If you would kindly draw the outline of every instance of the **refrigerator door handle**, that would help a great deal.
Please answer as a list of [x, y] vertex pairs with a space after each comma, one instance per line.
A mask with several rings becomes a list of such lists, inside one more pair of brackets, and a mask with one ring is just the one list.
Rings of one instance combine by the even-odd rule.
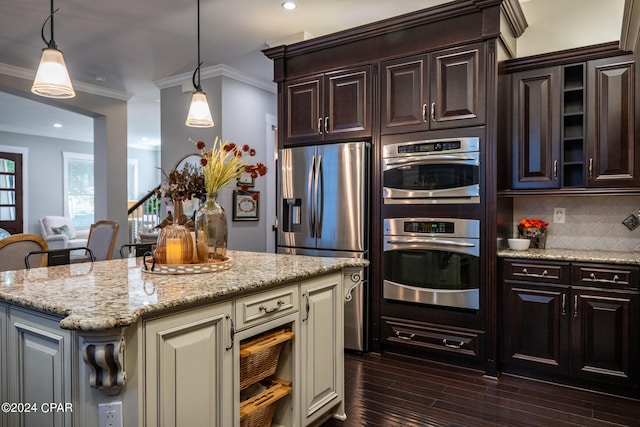
[[324, 206], [323, 207], [324, 202], [323, 179], [322, 160], [322, 156], [318, 154], [317, 158], [318, 158], [316, 169], [316, 174], [315, 193], [314, 197], [316, 205], [315, 206], [315, 235], [318, 239], [322, 237], [322, 221]]
[[310, 237], [315, 238], [316, 209], [316, 198], [315, 194], [316, 178], [316, 156], [312, 156], [311, 162], [311, 166], [309, 170], [309, 174], [307, 182], [308, 189], [307, 193], [307, 197], [309, 209], [309, 223]]

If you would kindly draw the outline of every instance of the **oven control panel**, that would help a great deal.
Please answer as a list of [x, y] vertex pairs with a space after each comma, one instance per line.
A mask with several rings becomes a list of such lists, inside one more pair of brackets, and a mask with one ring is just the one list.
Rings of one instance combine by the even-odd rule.
[[387, 236], [412, 236], [416, 237], [423, 236], [445, 235], [451, 237], [473, 239], [478, 239], [480, 235], [480, 221], [472, 219], [446, 218], [386, 218], [384, 222], [383, 234]]
[[404, 231], [409, 233], [428, 234], [455, 234], [455, 226], [453, 222], [437, 221], [404, 221]]

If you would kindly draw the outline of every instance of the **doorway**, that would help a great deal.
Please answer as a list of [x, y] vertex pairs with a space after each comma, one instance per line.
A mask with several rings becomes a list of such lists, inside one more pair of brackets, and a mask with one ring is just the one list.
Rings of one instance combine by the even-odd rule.
[[11, 234], [23, 233], [23, 163], [22, 154], [16, 153], [0, 152], [0, 227]]

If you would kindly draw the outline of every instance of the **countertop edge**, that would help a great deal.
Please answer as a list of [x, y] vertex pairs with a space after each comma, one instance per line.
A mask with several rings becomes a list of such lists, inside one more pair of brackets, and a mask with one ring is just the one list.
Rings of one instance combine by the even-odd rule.
[[516, 251], [508, 249], [499, 249], [496, 255], [500, 258], [515, 258], [520, 259], [543, 260], [578, 262], [586, 262], [612, 264], [619, 264], [640, 266], [640, 252], [620, 252], [612, 251], [590, 250], [556, 249], [529, 249], [525, 251]]
[[[4, 292], [0, 288], [0, 302], [52, 316], [61, 319], [59, 325], [61, 329], [74, 330], [80, 332], [96, 332], [131, 326], [144, 317], [170, 312], [215, 302], [254, 292], [259, 292], [268, 288], [282, 286], [292, 282], [306, 280], [323, 275], [341, 271], [346, 268], [357, 268], [366, 267], [369, 263], [367, 259], [347, 258], [332, 258], [330, 263], [310, 266], [274, 277], [273, 274], [267, 278], [256, 277], [247, 279], [245, 284], [239, 284], [237, 280], [227, 285], [219, 285], [206, 290], [191, 293], [185, 296], [159, 301], [146, 305], [141, 305], [132, 311], [119, 313], [118, 309], [114, 309], [114, 314], [100, 315], [88, 315], [79, 313], [62, 302], [53, 302], [42, 299], [37, 299], [32, 295], [15, 292]], [[140, 267], [137, 266], [138, 274], [144, 275]], [[202, 274], [219, 274], [217, 272]], [[166, 275], [162, 280], [168, 280]], [[160, 276], [154, 275], [154, 279]], [[196, 276], [202, 277], [200, 273]]]

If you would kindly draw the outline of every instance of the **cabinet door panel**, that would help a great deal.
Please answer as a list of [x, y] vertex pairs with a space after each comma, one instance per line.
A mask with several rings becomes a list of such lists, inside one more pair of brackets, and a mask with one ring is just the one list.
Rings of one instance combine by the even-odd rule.
[[286, 134], [287, 141], [314, 141], [321, 140], [322, 136], [319, 131], [319, 126], [318, 121], [322, 116], [321, 93], [322, 95], [322, 80], [319, 76], [306, 80], [293, 82], [286, 84], [285, 89]]
[[381, 69], [382, 90], [381, 107], [381, 118], [382, 122], [381, 129], [381, 134], [389, 134], [403, 132], [419, 131], [428, 129], [427, 115], [428, 115], [427, 95], [428, 86], [426, 85], [428, 68], [427, 56], [422, 56], [383, 63]]
[[632, 55], [587, 62], [588, 76], [587, 134], [588, 172], [588, 187], [636, 186], [640, 185], [640, 157], [636, 143], [639, 133], [636, 116], [640, 110], [640, 74], [637, 69], [636, 57]]
[[560, 128], [559, 124], [560, 114], [560, 67], [554, 67], [546, 69], [516, 73], [512, 77], [513, 111], [512, 121], [513, 125], [513, 188], [559, 188], [560, 184], [558, 177], [558, 166], [560, 159]]
[[[58, 328], [59, 320], [24, 312], [20, 310], [10, 309], [10, 322], [9, 341], [12, 345], [9, 355], [9, 402], [35, 403], [58, 402], [72, 402], [71, 385], [71, 340], [70, 331]], [[64, 412], [44, 412], [39, 410], [34, 412], [16, 413], [9, 414], [9, 425], [16, 426], [71, 426], [73, 413]]]
[[370, 136], [371, 132], [370, 116], [371, 117], [370, 75], [369, 67], [364, 67], [363, 69], [326, 75], [326, 86], [328, 92], [325, 97], [326, 101], [325, 114], [326, 119], [324, 125], [325, 139], [335, 139], [344, 137], [347, 132], [349, 137]]
[[232, 353], [229, 346], [229, 327], [226, 319], [231, 313], [231, 303], [181, 313], [146, 322], [145, 331], [146, 364], [145, 368], [146, 408], [145, 413], [146, 425], [183, 426], [226, 426], [232, 424], [232, 386], [229, 373], [232, 369]]
[[431, 100], [430, 111], [430, 129], [437, 129], [479, 125], [485, 123], [485, 78], [484, 51], [482, 43], [434, 53], [431, 57], [431, 85], [430, 96]]
[[573, 290], [572, 341], [572, 373], [576, 376], [616, 384], [632, 384], [638, 382], [638, 362], [640, 355], [637, 336], [638, 326], [638, 306], [640, 299], [637, 293], [617, 293], [588, 290]]
[[343, 399], [342, 395], [344, 378], [343, 365], [343, 301], [341, 291], [341, 275], [333, 275], [304, 283], [301, 288], [303, 300], [302, 304], [303, 310], [301, 328], [301, 378], [306, 379], [302, 386], [302, 402], [303, 426], [312, 423], [320, 416], [325, 414], [320, 410], [337, 404]]
[[568, 374], [568, 345], [565, 338], [568, 332], [567, 307], [567, 288], [557, 288], [533, 285], [535, 286], [516, 285], [507, 283], [505, 291], [505, 315], [503, 324], [505, 333], [504, 363], [508, 365], [532, 368], [538, 370], [555, 373]]

